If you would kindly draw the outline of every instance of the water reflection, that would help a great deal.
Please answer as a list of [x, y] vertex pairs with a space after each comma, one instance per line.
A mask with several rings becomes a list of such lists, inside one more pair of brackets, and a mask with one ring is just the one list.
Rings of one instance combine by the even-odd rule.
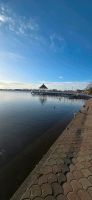
[[73, 116], [73, 114], [80, 110], [84, 103], [84, 100], [75, 100], [62, 97], [38, 96], [33, 96], [28, 92], [0, 92], [0, 195], [0, 199], [9, 199], [12, 194], [17, 188], [28, 174], [33, 168], [42, 156], [47, 151], [50, 146], [54, 141], [61, 133], [65, 126], [69, 123]]
[[42, 105], [44, 105], [45, 104], [47, 100], [47, 96], [41, 96], [43, 95], [39, 96], [39, 100]]

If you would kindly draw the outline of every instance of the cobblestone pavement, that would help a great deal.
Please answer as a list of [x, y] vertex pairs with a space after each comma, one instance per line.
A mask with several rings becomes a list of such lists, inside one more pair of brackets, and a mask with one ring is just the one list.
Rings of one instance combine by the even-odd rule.
[[50, 148], [48, 157], [42, 163], [38, 164], [38, 169], [34, 171], [33, 175], [31, 177], [30, 181], [24, 194], [22, 194], [21, 198], [12, 198], [11, 200], [46, 200], [92, 200], [92, 101], [91, 99], [87, 101], [86, 105], [75, 117], [63, 133], [57, 140], [51, 148]]

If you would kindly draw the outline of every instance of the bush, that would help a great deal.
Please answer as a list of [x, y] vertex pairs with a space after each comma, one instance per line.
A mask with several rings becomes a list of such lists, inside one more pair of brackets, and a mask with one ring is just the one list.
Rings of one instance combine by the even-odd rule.
[[92, 87], [88, 89], [88, 94], [92, 94]]

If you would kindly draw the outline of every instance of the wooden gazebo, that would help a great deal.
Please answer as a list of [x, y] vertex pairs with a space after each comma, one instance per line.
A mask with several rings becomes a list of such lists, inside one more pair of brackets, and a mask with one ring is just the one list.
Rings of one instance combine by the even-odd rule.
[[45, 90], [49, 89], [44, 85], [46, 84], [42, 84], [39, 89]]

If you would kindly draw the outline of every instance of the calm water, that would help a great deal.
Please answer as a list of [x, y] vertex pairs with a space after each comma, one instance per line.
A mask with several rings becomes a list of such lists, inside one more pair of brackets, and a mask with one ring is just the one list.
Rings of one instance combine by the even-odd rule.
[[60, 134], [73, 117], [73, 113], [78, 111], [82, 107], [85, 102], [82, 100], [69, 100], [68, 98], [54, 97], [49, 97], [33, 96], [28, 92], [0, 92], [0, 200], [8, 200], [10, 197], [16, 190], [24, 179], [33, 168], [42, 156], [48, 149], [55, 140]]

